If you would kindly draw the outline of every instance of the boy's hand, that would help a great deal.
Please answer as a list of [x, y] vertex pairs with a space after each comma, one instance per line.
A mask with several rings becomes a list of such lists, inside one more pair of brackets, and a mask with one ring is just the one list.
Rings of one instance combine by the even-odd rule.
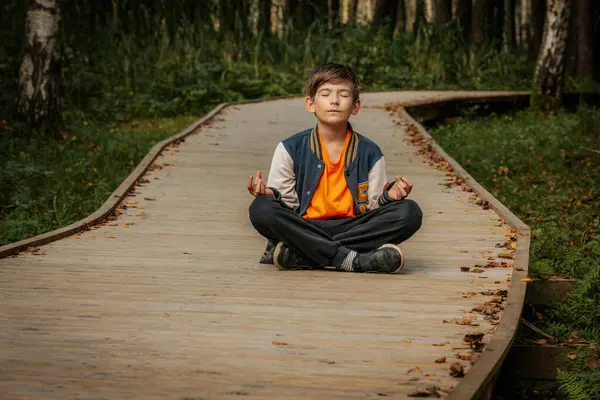
[[397, 176], [395, 182], [392, 187], [388, 191], [388, 195], [391, 199], [396, 200], [401, 200], [407, 197], [411, 191], [413, 187], [413, 183], [406, 178], [401, 176]]
[[258, 171], [255, 176], [249, 176], [248, 181], [248, 191], [254, 196], [264, 195], [268, 195], [274, 198], [274, 194], [272, 190], [266, 187], [262, 180], [262, 175], [260, 171]]

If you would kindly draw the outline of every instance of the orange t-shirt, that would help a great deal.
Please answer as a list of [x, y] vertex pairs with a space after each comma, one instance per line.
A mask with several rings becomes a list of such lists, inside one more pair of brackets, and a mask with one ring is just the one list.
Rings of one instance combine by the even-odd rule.
[[306, 212], [302, 218], [319, 219], [351, 217], [355, 215], [354, 202], [352, 194], [347, 185], [344, 175], [344, 158], [352, 131], [348, 131], [341, 154], [338, 161], [334, 163], [329, 159], [329, 155], [320, 137], [319, 136], [325, 168]]

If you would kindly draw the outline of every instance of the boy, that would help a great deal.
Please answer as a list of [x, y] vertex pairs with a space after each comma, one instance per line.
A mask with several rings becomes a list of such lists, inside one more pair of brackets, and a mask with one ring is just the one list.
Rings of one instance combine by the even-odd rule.
[[359, 112], [360, 107], [358, 78], [351, 68], [340, 64], [328, 63], [317, 68], [311, 73], [306, 86], [305, 108], [317, 117], [317, 126], [294, 135], [279, 143], [274, 153], [267, 184], [263, 182], [260, 171], [248, 178], [248, 190], [255, 198], [249, 209], [251, 223], [256, 230], [270, 241], [261, 263], [274, 263], [278, 269], [287, 270], [333, 267], [340, 270], [359, 272], [395, 273], [401, 270], [405, 262], [403, 254], [397, 244], [410, 238], [421, 226], [422, 213], [416, 202], [406, 199], [413, 186], [409, 179], [399, 178], [393, 182], [387, 182], [385, 160], [379, 147], [373, 141], [353, 131], [348, 119]]

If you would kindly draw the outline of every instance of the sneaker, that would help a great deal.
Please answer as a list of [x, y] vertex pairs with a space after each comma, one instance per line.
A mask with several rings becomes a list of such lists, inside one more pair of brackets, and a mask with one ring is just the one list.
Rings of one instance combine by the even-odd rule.
[[395, 273], [399, 273], [402, 269], [404, 265], [405, 259], [401, 249], [397, 246], [393, 244], [384, 244], [379, 248], [365, 255], [358, 255], [353, 262], [354, 271], [361, 272]]
[[259, 261], [260, 264], [266, 264], [273, 265], [274, 263], [273, 259], [275, 247], [275, 246], [274, 242], [268, 241], [266, 248], [264, 252]]
[[273, 256], [273, 260], [276, 267], [280, 270], [293, 270], [314, 269], [310, 262], [286, 246], [283, 242], [279, 242], [275, 248]]

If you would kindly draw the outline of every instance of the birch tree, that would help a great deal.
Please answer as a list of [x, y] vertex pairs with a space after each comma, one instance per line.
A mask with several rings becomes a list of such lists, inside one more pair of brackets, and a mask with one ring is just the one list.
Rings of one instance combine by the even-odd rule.
[[541, 96], [551, 101], [555, 104], [560, 98], [562, 91], [565, 71], [564, 62], [570, 7], [570, 0], [548, 0], [547, 4], [546, 17], [543, 40], [537, 61], [534, 82], [537, 96]]
[[61, 18], [59, 0], [29, 0], [27, 14], [24, 49], [24, 57], [20, 69], [20, 91], [17, 102], [17, 107], [20, 113], [24, 116], [31, 127], [36, 129], [44, 122], [55, 123], [60, 120], [59, 107], [60, 50], [60, 44], [58, 36], [59, 27]]

